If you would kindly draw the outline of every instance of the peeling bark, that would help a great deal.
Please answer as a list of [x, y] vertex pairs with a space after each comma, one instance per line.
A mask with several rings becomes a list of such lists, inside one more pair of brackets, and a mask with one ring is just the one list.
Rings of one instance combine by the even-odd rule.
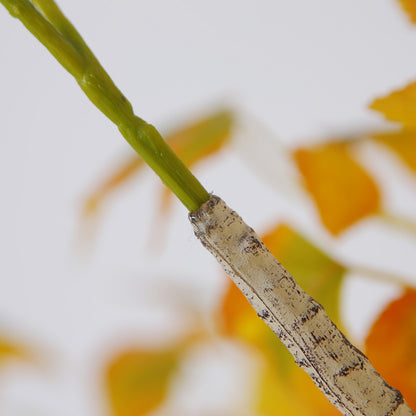
[[349, 342], [328, 316], [322, 306], [301, 289], [292, 277], [273, 256], [251, 228], [217, 196], [212, 196], [198, 211], [190, 212], [189, 217], [196, 236], [217, 260], [242, 291], [258, 314], [276, 334], [293, 355], [296, 363], [308, 373], [315, 383], [326, 396], [344, 415], [387, 416], [403, 416], [416, 415], [405, 402], [400, 392], [392, 387], [378, 374], [365, 355]]

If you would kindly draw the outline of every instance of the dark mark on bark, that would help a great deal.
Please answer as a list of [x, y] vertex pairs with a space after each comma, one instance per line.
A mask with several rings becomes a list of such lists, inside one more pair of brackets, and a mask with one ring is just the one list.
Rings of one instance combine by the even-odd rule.
[[337, 354], [333, 352], [330, 352], [329, 355], [334, 361], [338, 361], [338, 357], [339, 358]]
[[[397, 391], [395, 391], [395, 407], [390, 410], [385, 416], [391, 416], [395, 411], [398, 407], [404, 403], [404, 399], [400, 391], [393, 389]], [[390, 386], [386, 383], [389, 388], [391, 388], [391, 386]]]
[[314, 331], [311, 331], [310, 334], [312, 338], [313, 338], [317, 345], [318, 344], [319, 344], [324, 341], [328, 339], [327, 338], [326, 336], [315, 336]]
[[343, 377], [347, 376], [352, 372], [356, 370], [361, 370], [364, 368], [364, 364], [362, 360], [360, 358], [359, 361], [350, 366], [343, 366], [339, 372], [335, 374], [335, 377], [340, 376], [338, 377]]
[[257, 314], [262, 320], [265, 320], [270, 317], [270, 314], [268, 310], [262, 310], [262, 312]]
[[240, 244], [244, 245], [243, 251], [248, 254], [251, 254], [255, 256], [258, 255], [261, 250], [262, 246], [262, 242], [254, 236], [253, 235], [243, 234], [240, 238]]
[[306, 360], [305, 359], [301, 359], [299, 360], [295, 360], [296, 364], [300, 367], [304, 369], [309, 368], [311, 367], [310, 363]]

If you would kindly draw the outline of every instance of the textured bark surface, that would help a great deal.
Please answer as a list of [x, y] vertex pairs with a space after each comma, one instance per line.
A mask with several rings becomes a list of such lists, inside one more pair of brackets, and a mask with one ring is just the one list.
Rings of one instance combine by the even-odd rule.
[[242, 291], [256, 311], [260, 318], [264, 320], [291, 352], [297, 364], [309, 374], [315, 383], [327, 397], [344, 415], [393, 416], [416, 415], [405, 402], [400, 392], [392, 387], [378, 374], [364, 354], [351, 344], [329, 318], [322, 306], [302, 290], [291, 276], [274, 257], [252, 229], [218, 197], [212, 196], [198, 211], [190, 212], [189, 217], [196, 236], [213, 255]]

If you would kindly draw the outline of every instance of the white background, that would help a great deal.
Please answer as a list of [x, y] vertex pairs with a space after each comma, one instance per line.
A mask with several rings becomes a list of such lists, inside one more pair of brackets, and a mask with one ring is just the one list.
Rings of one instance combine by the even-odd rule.
[[[212, 311], [225, 282], [217, 266], [193, 237], [184, 208], [175, 202], [164, 252], [149, 251], [149, 240], [159, 189], [159, 181], [149, 170], [139, 175], [107, 202], [88, 248], [79, 244], [87, 234], [81, 223], [81, 206], [87, 194], [131, 152], [115, 127], [91, 105], [71, 78], [25, 28], [0, 7], [0, 332], [37, 348], [46, 360], [35, 368], [11, 368], [0, 377], [0, 413], [5, 416], [24, 415], [105, 415], [100, 378], [105, 361], [122, 345], [150, 345], [175, 339], [200, 311]], [[380, 116], [365, 109], [371, 100], [416, 78], [416, 30], [394, 0], [296, 0], [288, 1], [210, 0], [167, 0], [137, 1], [60, 0], [60, 4], [140, 116], [165, 132], [211, 110], [226, 106], [264, 126], [287, 147], [337, 134], [385, 125]], [[265, 183], [261, 164], [250, 164], [248, 154], [235, 145], [216, 158], [200, 165], [195, 171], [207, 189], [220, 195], [260, 232], [279, 221], [287, 220], [341, 260], [381, 268], [415, 279], [415, 239], [387, 227], [375, 219], [363, 222], [335, 241], [321, 228], [312, 205], [305, 199], [297, 199], [279, 189], [280, 176]], [[198, 364], [203, 375], [190, 392], [191, 400], [180, 398], [171, 405], [182, 415], [243, 414], [238, 404], [245, 386], [233, 389], [231, 380], [240, 376], [221, 371], [211, 355], [201, 353], [207, 361]], [[343, 312], [352, 338], [361, 345], [369, 325], [386, 301], [399, 293], [394, 286], [375, 283], [357, 275], [350, 275], [343, 288]], [[415, 180], [386, 150], [363, 148], [369, 168], [386, 184], [384, 199], [389, 210], [416, 219]], [[222, 345], [219, 353], [244, 367], [245, 359], [230, 347]], [[202, 395], [197, 383], [211, 393]]]

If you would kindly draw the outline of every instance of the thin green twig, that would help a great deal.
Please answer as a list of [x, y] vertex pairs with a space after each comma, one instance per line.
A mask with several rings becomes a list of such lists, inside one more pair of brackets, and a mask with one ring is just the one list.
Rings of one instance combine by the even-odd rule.
[[346, 266], [349, 273], [358, 275], [363, 277], [372, 279], [378, 281], [398, 286], [404, 289], [414, 288], [416, 283], [411, 281], [410, 277], [408, 278], [401, 276], [397, 274], [383, 271], [364, 266]]
[[391, 213], [386, 211], [379, 212], [379, 217], [388, 224], [398, 229], [406, 232], [415, 237], [416, 237], [416, 222], [408, 218], [404, 218]]
[[189, 210], [196, 210], [211, 197], [208, 193], [162, 138], [158, 131], [154, 127], [135, 115], [130, 103], [113, 82], [74, 27], [65, 17], [53, 0], [0, 0], [12, 16], [20, 20], [33, 35], [38, 39], [76, 80], [80, 87], [97, 108], [105, 114], [119, 129], [122, 135]]

